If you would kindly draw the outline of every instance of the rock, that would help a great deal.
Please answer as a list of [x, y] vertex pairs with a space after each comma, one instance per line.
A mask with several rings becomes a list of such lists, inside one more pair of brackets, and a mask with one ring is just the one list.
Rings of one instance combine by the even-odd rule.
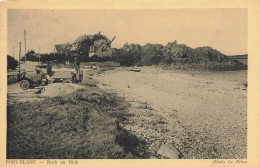
[[156, 153], [159, 149], [161, 145], [162, 144], [158, 141], [156, 141], [152, 143], [150, 147], [150, 150], [154, 153]]
[[157, 152], [157, 154], [158, 154], [166, 158], [173, 159], [179, 159], [181, 158], [181, 154], [175, 147], [170, 144], [164, 144], [164, 146], [163, 144]]

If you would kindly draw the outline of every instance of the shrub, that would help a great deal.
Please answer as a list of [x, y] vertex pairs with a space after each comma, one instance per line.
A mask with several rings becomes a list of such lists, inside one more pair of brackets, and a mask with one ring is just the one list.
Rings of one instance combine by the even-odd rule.
[[118, 56], [116, 61], [119, 63], [121, 64], [119, 65], [128, 66], [132, 66], [140, 64], [140, 58], [142, 54], [141, 54], [142, 52], [138, 50], [134, 50], [128, 51], [121, 50], [118, 54], [120, 55]]
[[137, 44], [126, 44], [120, 49], [116, 49], [113, 56], [113, 60], [118, 62], [122, 65], [126, 66], [143, 65], [147, 66], [160, 64], [163, 65], [175, 66], [175, 68], [180, 69], [190, 69], [207, 70], [216, 71], [239, 70], [243, 70], [247, 69], [247, 65], [244, 64], [236, 60], [230, 60], [227, 56], [216, 50], [208, 46], [200, 47], [194, 49], [184, 44], [177, 44], [177, 40], [173, 42], [170, 42], [165, 46], [158, 44], [147, 44], [143, 46], [143, 47]]
[[15, 70], [18, 65], [18, 61], [16, 60], [12, 57], [8, 55], [7, 58], [7, 70], [10, 69], [14, 70], [14, 68]]

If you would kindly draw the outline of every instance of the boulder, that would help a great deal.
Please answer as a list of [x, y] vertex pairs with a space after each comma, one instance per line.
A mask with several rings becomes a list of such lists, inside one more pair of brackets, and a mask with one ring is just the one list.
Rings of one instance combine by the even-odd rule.
[[152, 152], [152, 153], [156, 154], [159, 149], [161, 145], [162, 144], [158, 141], [156, 141], [152, 143], [150, 147], [150, 149]]
[[165, 144], [161, 146], [157, 152], [157, 154], [158, 154], [166, 158], [173, 159], [179, 159], [181, 158], [181, 154], [173, 145], [169, 144]]

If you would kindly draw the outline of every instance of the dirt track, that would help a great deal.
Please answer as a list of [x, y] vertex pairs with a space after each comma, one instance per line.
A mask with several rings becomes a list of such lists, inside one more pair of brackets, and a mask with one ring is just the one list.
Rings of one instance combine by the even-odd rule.
[[133, 105], [129, 112], [133, 116], [125, 123], [124, 127], [141, 138], [145, 139], [148, 143], [152, 144], [151, 149], [159, 143], [171, 143], [183, 154], [184, 158], [246, 158], [247, 156], [247, 96], [247, 91], [243, 84], [246, 80], [246, 71], [222, 73], [198, 73], [188, 74], [177, 72], [172, 72], [159, 69], [143, 67], [140, 72], [132, 72], [125, 68], [117, 68], [116, 70], [108, 71], [101, 75], [96, 77], [100, 82], [100, 86], [107, 90], [115, 92], [124, 97]]

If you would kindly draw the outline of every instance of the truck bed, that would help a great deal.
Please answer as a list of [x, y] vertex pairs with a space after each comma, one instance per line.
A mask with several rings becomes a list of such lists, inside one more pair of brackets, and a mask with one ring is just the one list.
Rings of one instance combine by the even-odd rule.
[[53, 73], [52, 78], [55, 79], [71, 79], [72, 77], [72, 72], [70, 71], [53, 71]]

